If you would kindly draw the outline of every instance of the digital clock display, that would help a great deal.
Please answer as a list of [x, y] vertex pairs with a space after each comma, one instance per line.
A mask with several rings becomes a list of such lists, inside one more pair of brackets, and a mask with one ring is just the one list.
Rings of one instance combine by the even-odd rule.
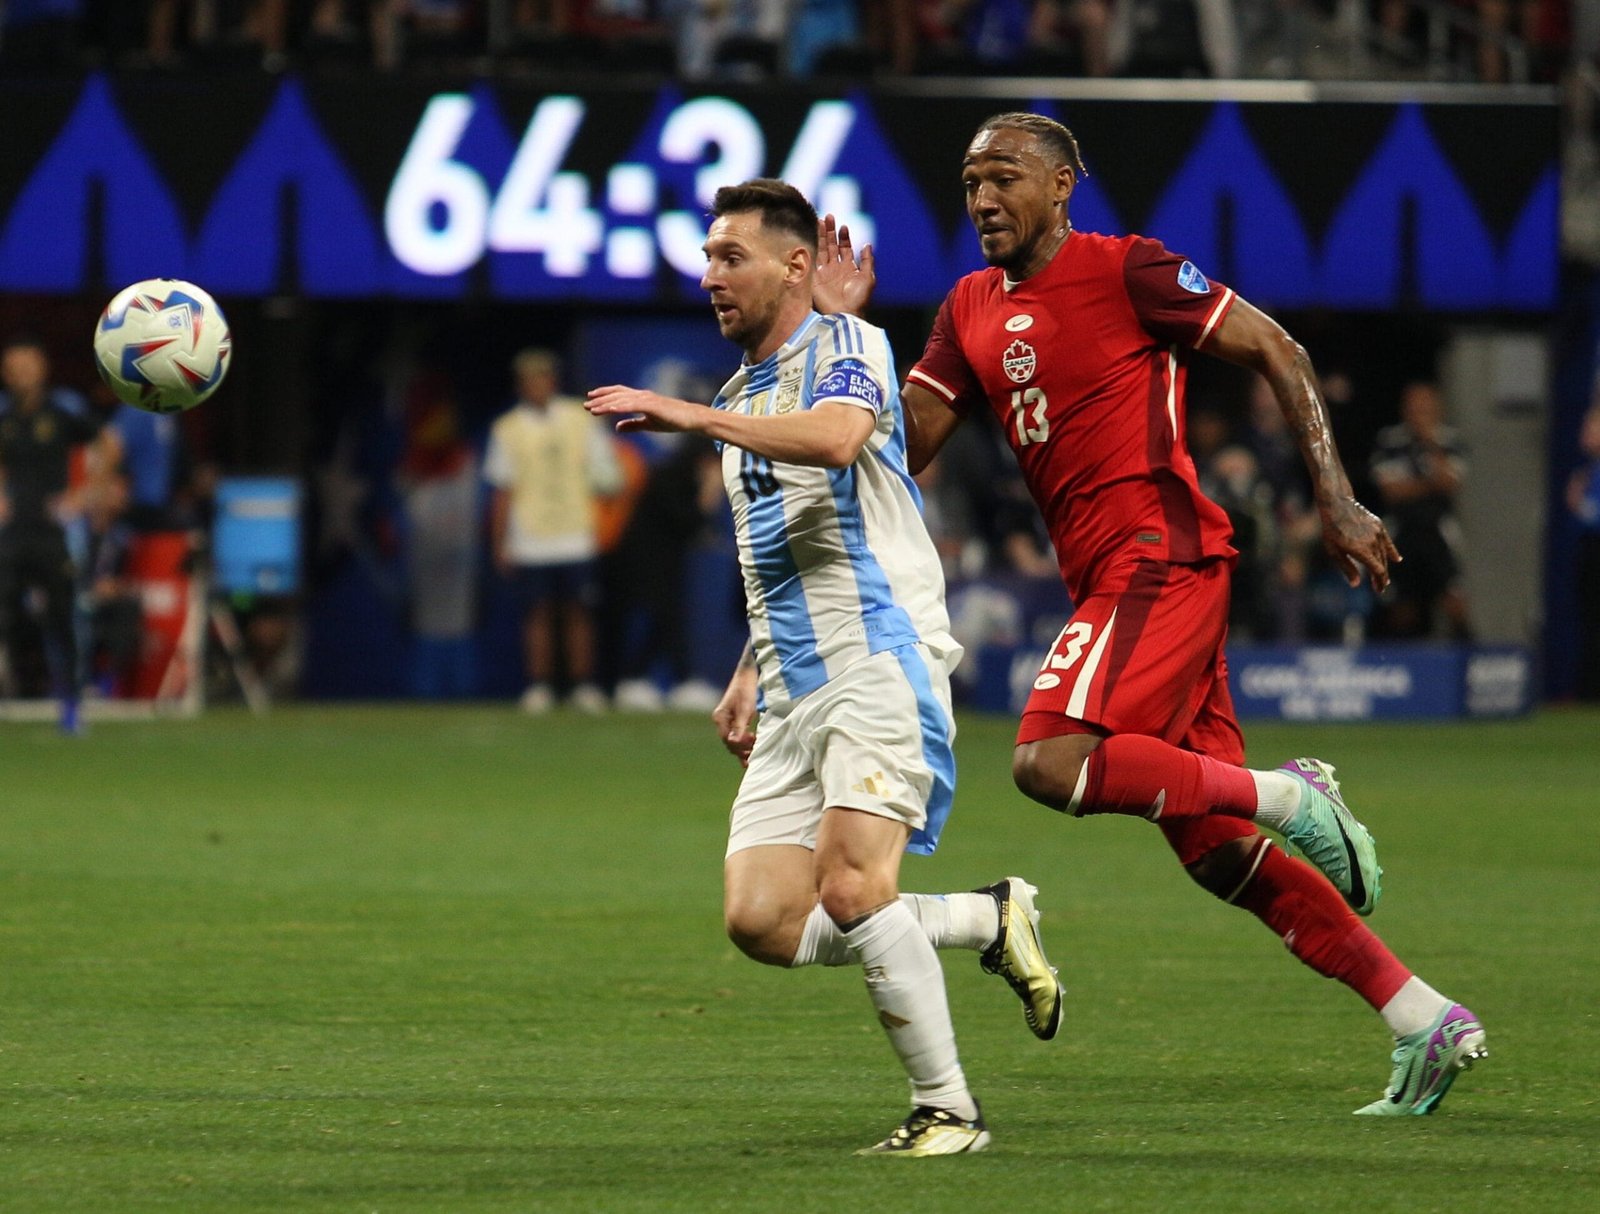
[[[754, 114], [736, 102], [720, 96], [702, 96], [675, 106], [652, 134], [651, 158], [614, 164], [599, 183], [562, 167], [589, 114], [589, 103], [574, 95], [548, 95], [538, 103], [502, 179], [496, 183], [458, 154], [481, 105], [469, 93], [444, 93], [431, 98], [395, 176], [384, 207], [384, 228], [390, 249], [401, 264], [424, 276], [465, 272], [490, 253], [533, 255], [550, 278], [652, 280], [664, 266], [697, 281], [704, 263], [705, 213], [718, 187], [763, 175], [769, 158], [767, 140]], [[840, 165], [857, 114], [849, 101], [815, 101], [777, 173], [811, 199], [820, 211], [834, 213], [863, 244], [875, 240], [874, 222], [862, 209], [862, 185]], [[693, 207], [663, 201], [661, 166], [692, 171]]]
[[[949, 94], [785, 90], [695, 94], [670, 86], [538, 90], [532, 82], [483, 81], [441, 91], [418, 79], [248, 79], [221, 94], [202, 80], [93, 75], [83, 80], [0, 80], [0, 290], [98, 294], [125, 283], [163, 275], [203, 283], [218, 296], [477, 298], [669, 305], [698, 300], [707, 210], [717, 187], [761, 175], [786, 178], [878, 252], [877, 304], [935, 306], [959, 276], [982, 264], [958, 183], [961, 154], [977, 123], [999, 110], [1036, 109], [1063, 120], [1078, 134], [1090, 172], [1073, 190], [1070, 215], [1078, 229], [1154, 236], [1245, 296], [1268, 307], [1547, 309], [1555, 298], [1559, 191], [1556, 105], [1423, 103], [1407, 98], [1334, 103], [1213, 99], [987, 98], [951, 81]], [[205, 123], [178, 120], [203, 108]]]

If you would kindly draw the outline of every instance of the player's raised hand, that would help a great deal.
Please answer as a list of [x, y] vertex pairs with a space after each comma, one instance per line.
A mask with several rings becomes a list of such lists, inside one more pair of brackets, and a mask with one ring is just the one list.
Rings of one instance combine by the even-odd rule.
[[1336, 560], [1352, 588], [1359, 585], [1365, 572], [1376, 592], [1382, 593], [1390, 583], [1389, 567], [1403, 560], [1381, 520], [1352, 498], [1347, 497], [1321, 509], [1324, 547]]
[[861, 315], [867, 306], [876, 283], [874, 251], [871, 245], [862, 246], [858, 257], [852, 245], [848, 226], [838, 224], [832, 213], [819, 218], [817, 263], [813, 291], [813, 305], [823, 314], [844, 313]]
[[705, 406], [622, 385], [609, 385], [591, 389], [586, 396], [585, 407], [592, 416], [617, 416], [616, 431], [621, 432], [648, 430], [662, 432], [692, 430], [697, 428], [707, 410]]

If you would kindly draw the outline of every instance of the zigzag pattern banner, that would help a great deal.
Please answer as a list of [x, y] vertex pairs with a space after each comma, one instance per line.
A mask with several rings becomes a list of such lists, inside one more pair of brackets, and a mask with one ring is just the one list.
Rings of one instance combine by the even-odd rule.
[[1557, 113], [1554, 104], [1065, 100], [785, 91], [690, 93], [674, 87], [550, 92], [502, 82], [431, 88], [414, 80], [252, 80], [223, 89], [202, 80], [92, 76], [79, 82], [0, 84], [0, 290], [99, 294], [145, 276], [187, 277], [218, 294], [697, 303], [705, 208], [717, 186], [760, 174], [785, 176], [877, 247], [880, 304], [934, 305], [960, 274], [982, 263], [962, 209], [958, 163], [971, 132], [988, 114], [1021, 107], [1050, 113], [1077, 132], [1090, 173], [1074, 193], [1072, 216], [1079, 229], [1151, 234], [1264, 306], [1455, 311], [1546, 310], [1554, 303], [1559, 255]]

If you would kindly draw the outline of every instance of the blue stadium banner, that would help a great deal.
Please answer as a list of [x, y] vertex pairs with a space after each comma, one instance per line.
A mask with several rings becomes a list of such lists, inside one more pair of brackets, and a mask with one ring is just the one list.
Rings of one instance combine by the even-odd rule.
[[[1431, 720], [1514, 717], [1530, 712], [1535, 702], [1536, 670], [1532, 652], [1518, 645], [1466, 646], [1420, 643], [1373, 644], [1357, 647], [1235, 643], [1228, 646], [1230, 689], [1240, 718], [1306, 721]], [[989, 711], [1018, 714], [1026, 702], [1035, 675], [1048, 651], [1035, 645], [978, 645], [958, 683], [967, 705]]]
[[288, 595], [298, 591], [300, 556], [300, 486], [293, 477], [225, 477], [220, 480], [215, 493], [216, 515], [212, 537], [214, 589], [230, 594]]
[[761, 174], [785, 176], [879, 250], [880, 304], [934, 305], [958, 274], [981, 264], [958, 186], [960, 154], [978, 122], [997, 111], [1029, 107], [1059, 117], [1079, 134], [1089, 172], [1072, 200], [1079, 228], [1156, 235], [1211, 275], [1270, 307], [1544, 311], [1555, 297], [1558, 237], [1557, 109], [1552, 101], [1459, 104], [1402, 93], [1366, 100], [1030, 98], [883, 90], [836, 94], [793, 89], [702, 94], [674, 86], [545, 92], [528, 82], [250, 77], [220, 88], [207, 79], [93, 75], [80, 80], [0, 82], [0, 290], [100, 295], [143, 276], [187, 277], [223, 297], [298, 293], [314, 297], [483, 298], [664, 304], [697, 299], [707, 205], [717, 186]]
[[1240, 718], [1350, 721], [1515, 716], [1529, 711], [1533, 703], [1534, 665], [1528, 650], [1511, 646], [1480, 647], [1418, 644], [1375, 644], [1357, 648], [1281, 645], [1241, 645], [1229, 647], [1230, 686]]

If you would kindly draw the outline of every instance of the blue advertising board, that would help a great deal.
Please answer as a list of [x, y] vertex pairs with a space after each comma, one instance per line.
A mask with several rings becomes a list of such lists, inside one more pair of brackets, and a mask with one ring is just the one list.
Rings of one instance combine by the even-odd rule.
[[220, 479], [215, 496], [215, 521], [212, 534], [213, 588], [227, 594], [289, 595], [298, 591], [300, 576], [300, 489], [297, 480], [287, 477], [233, 477]]
[[[1228, 650], [1230, 689], [1241, 720], [1336, 721], [1433, 720], [1519, 716], [1533, 709], [1536, 671], [1532, 653], [1523, 647], [1398, 643], [1347, 648], [1342, 646], [1234, 644]], [[1043, 646], [987, 645], [978, 648], [968, 704], [996, 712], [1019, 713], [1047, 651]]]
[[1229, 649], [1230, 685], [1239, 717], [1293, 720], [1387, 720], [1518, 715], [1531, 707], [1534, 678], [1532, 656], [1521, 648], [1415, 644], [1392, 644], [1355, 647], [1274, 645], [1235, 646]]

